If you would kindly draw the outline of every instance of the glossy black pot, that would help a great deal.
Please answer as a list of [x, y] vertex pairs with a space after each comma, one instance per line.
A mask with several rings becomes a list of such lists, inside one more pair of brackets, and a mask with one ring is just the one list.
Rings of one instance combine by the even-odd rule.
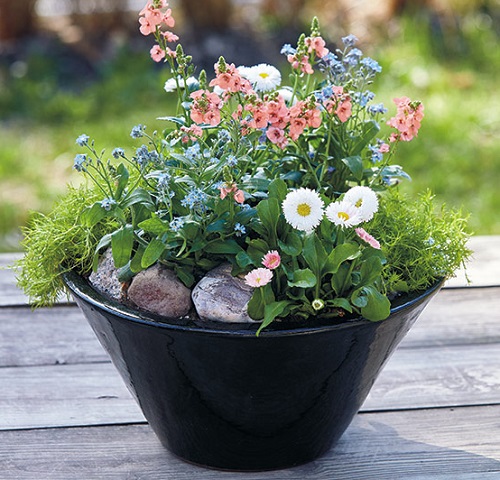
[[138, 402], [147, 420], [165, 447], [187, 461], [214, 468], [237, 470], [263, 470], [289, 467], [310, 461], [326, 452], [340, 437], [359, 409], [386, 361], [442, 283], [438, 283], [422, 294], [400, 302], [394, 306], [390, 317], [384, 321], [375, 323], [360, 319], [341, 324], [292, 329], [281, 326], [263, 331], [259, 338], [255, 336], [255, 326], [230, 330], [226, 327], [188, 325], [159, 322], [157, 317], [133, 310], [104, 297], [91, 288], [87, 282], [76, 274], [69, 273], [64, 280], [130, 390]]

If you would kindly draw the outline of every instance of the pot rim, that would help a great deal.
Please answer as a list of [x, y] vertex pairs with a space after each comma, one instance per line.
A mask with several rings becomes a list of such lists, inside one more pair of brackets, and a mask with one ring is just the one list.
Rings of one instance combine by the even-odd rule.
[[[146, 326], [150, 326], [167, 330], [196, 332], [202, 334], [224, 336], [252, 337], [256, 339], [255, 333], [261, 322], [249, 323], [232, 323], [233, 328], [213, 328], [209, 326], [185, 325], [165, 322], [168, 318], [159, 316], [149, 312], [131, 307], [110, 298], [93, 288], [87, 280], [76, 272], [70, 270], [62, 274], [64, 283], [73, 295], [100, 309], [112, 314], [123, 320]], [[361, 317], [348, 320], [344, 322], [327, 325], [305, 326], [275, 330], [263, 330], [259, 337], [287, 336], [309, 334], [367, 325], [375, 325], [389, 321], [394, 314], [423, 302], [428, 297], [438, 292], [445, 282], [444, 278], [437, 281], [426, 290], [408, 294], [394, 301], [388, 318], [379, 322], [370, 321]]]

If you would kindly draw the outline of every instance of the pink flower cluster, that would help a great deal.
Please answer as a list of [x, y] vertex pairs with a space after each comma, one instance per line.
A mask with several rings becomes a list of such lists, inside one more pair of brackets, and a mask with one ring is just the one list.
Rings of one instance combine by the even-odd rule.
[[324, 102], [324, 105], [326, 109], [330, 114], [334, 113], [338, 117], [341, 122], [346, 122], [352, 113], [352, 104], [350, 96], [344, 92], [343, 86], [332, 86], [333, 93], [332, 97]]
[[163, 36], [163, 47], [158, 44], [154, 45], [149, 52], [154, 61], [159, 62], [167, 56], [175, 58], [175, 52], [166, 46], [166, 42], [174, 42], [178, 40], [178, 36], [167, 30], [161, 31], [162, 27], [166, 27], [171, 28], [175, 26], [175, 21], [171, 14], [172, 12], [166, 0], [158, 0], [154, 2], [149, 0], [145, 7], [140, 11], [140, 16], [139, 20], [140, 26], [139, 30], [143, 35], [147, 36], [151, 34], [157, 34]]
[[217, 126], [221, 120], [221, 110], [223, 103], [220, 97], [216, 93], [201, 89], [191, 93], [190, 97], [194, 100], [193, 101], [190, 112], [190, 116], [193, 121], [198, 124], [208, 124], [212, 126]]
[[302, 73], [310, 75], [314, 73], [311, 63], [313, 57], [322, 58], [328, 54], [329, 50], [325, 46], [326, 42], [319, 36], [305, 38], [305, 45], [307, 48], [307, 52], [305, 52], [300, 49], [296, 53], [287, 55], [287, 59], [293, 69], [298, 70]]
[[225, 184], [220, 187], [220, 198], [223, 199], [227, 197], [225, 196], [232, 195], [235, 201], [241, 204], [243, 204], [245, 200], [244, 193], [242, 190], [238, 189], [236, 184], [232, 183], [234, 184]]
[[413, 102], [407, 97], [394, 98], [394, 101], [397, 107], [397, 114], [387, 122], [388, 125], [396, 129], [400, 133], [392, 133], [390, 139], [391, 143], [397, 140], [410, 141], [418, 134], [424, 114], [423, 112], [424, 108], [423, 104], [419, 102]]
[[216, 86], [227, 92], [235, 93], [239, 92], [246, 93], [253, 92], [250, 82], [241, 76], [234, 64], [229, 64], [231, 65], [216, 63], [215, 68], [216, 78], [210, 82], [209, 86], [213, 87]]

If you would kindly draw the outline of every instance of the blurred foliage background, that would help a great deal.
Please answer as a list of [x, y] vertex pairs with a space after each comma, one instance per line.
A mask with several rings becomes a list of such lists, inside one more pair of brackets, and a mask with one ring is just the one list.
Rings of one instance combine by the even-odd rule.
[[[286, 68], [280, 49], [284, 43], [295, 44], [298, 34], [307, 29], [312, 16], [318, 16], [331, 50], [345, 34], [354, 33], [360, 40], [359, 47], [383, 66], [383, 72], [373, 89], [392, 115], [392, 98], [407, 95], [424, 103], [426, 116], [419, 137], [399, 150], [399, 160], [414, 180], [403, 185], [404, 190], [415, 194], [430, 188], [440, 201], [470, 213], [470, 229], [477, 234], [500, 234], [500, 92], [498, 86], [500, 66], [500, 0], [261, 0], [204, 0], [202, 9], [199, 0], [170, 0], [177, 23], [175, 29], [185, 50], [193, 56], [196, 63], [210, 72], [219, 55], [238, 65], [266, 62]], [[72, 168], [74, 155], [80, 151], [75, 143], [76, 136], [86, 133], [110, 153], [114, 147], [133, 148], [139, 146], [129, 135], [131, 128], [140, 123], [147, 125], [149, 131], [163, 128], [157, 117], [172, 114], [173, 100], [162, 88], [169, 75], [168, 67], [154, 64], [148, 55], [153, 39], [142, 37], [138, 31], [137, 14], [145, 2], [141, 0], [0, 0], [0, 251], [19, 250], [20, 227], [27, 222], [31, 210], [48, 211], [69, 182], [81, 181]]]

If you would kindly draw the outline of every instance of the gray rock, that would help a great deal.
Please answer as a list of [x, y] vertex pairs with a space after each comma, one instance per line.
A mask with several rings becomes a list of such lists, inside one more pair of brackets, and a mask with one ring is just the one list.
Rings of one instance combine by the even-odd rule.
[[160, 264], [156, 264], [134, 276], [128, 290], [128, 299], [140, 308], [165, 317], [176, 318], [184, 316], [188, 314], [192, 306], [191, 297], [191, 292], [177, 277], [174, 272]]
[[199, 317], [203, 320], [212, 320], [232, 323], [233, 322], [255, 322], [248, 316], [247, 309], [248, 303], [253, 293], [253, 288], [246, 285], [243, 279], [231, 275], [231, 264], [223, 264], [208, 272], [204, 278], [200, 280], [193, 290], [192, 295], [192, 299]]
[[118, 279], [118, 270], [115, 268], [113, 259], [111, 249], [107, 249], [100, 258], [97, 271], [90, 274], [89, 281], [95, 289], [110, 297], [119, 301], [123, 299], [124, 295], [124, 285]]

